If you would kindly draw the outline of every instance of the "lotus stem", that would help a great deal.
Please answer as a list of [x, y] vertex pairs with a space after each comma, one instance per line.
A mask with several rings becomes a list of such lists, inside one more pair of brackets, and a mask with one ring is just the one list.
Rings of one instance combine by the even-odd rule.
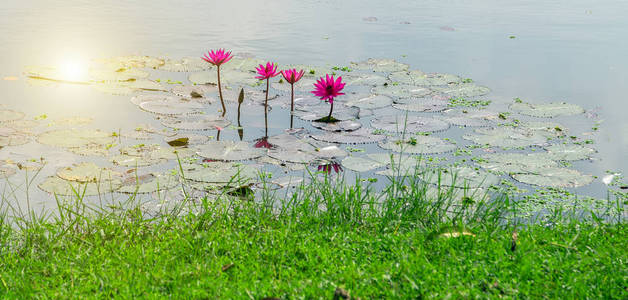
[[265, 103], [264, 107], [265, 115], [264, 113], [265, 119], [265, 135], [267, 138], [268, 134], [268, 119], [267, 114], [268, 112], [267, 107], [269, 88], [269, 78], [267, 78], [267, 83], [265, 97]]
[[330, 109], [330, 111], [328, 117], [327, 116], [328, 121], [331, 121], [333, 109], [333, 99], [330, 104], [331, 104]]
[[226, 108], [224, 102], [221, 88], [220, 71], [220, 65], [218, 65], [217, 68], [217, 78], [219, 93], [220, 98], [223, 111], [223, 112], [222, 116], [224, 117], [226, 113]]

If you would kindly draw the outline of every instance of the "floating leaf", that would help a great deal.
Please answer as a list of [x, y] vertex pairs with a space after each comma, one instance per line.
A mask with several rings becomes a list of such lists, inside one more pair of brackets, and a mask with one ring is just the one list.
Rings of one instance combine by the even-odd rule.
[[149, 112], [162, 115], [170, 115], [191, 114], [200, 112], [200, 109], [206, 108], [206, 106], [200, 103], [192, 101], [187, 101], [180, 99], [182, 100], [163, 100], [149, 101], [140, 103], [139, 107], [143, 110]]
[[589, 184], [593, 181], [593, 177], [589, 175], [584, 175], [575, 170], [564, 168], [552, 167], [554, 168], [547, 168], [538, 170], [538, 173], [512, 174], [512, 178], [520, 182], [540, 186], [563, 188], [574, 188], [584, 186]]
[[372, 133], [372, 130], [364, 128], [353, 131], [345, 132], [329, 132], [321, 134], [316, 135], [312, 135], [312, 138], [321, 141], [333, 143], [352, 144], [357, 144], [374, 143], [385, 139], [387, 136]]
[[95, 68], [90, 68], [89, 72], [89, 76], [95, 81], [102, 82], [123, 82], [146, 78], [151, 74], [142, 70], [132, 68], [122, 67], [114, 66], [116, 67], [107, 67]]
[[456, 166], [458, 167], [442, 168], [438, 168], [427, 171], [418, 175], [420, 178], [425, 181], [438, 186], [443, 186], [447, 187], [452, 186], [458, 188], [467, 188], [471, 189], [482, 188], [486, 188], [499, 183], [500, 179], [499, 177], [487, 172], [467, 166]]
[[136, 81], [113, 82], [109, 82], [94, 84], [93, 87], [97, 90], [108, 93], [116, 95], [129, 95], [142, 90], [147, 91], [167, 91], [159, 83], [149, 80], [134, 80]]
[[164, 60], [160, 58], [148, 56], [136, 55], [130, 56], [124, 56], [116, 57], [105, 59], [98, 60], [97, 62], [104, 64], [119, 66], [130, 68], [156, 68], [164, 64]]
[[438, 73], [423, 73], [422, 71], [414, 70], [416, 71], [404, 72], [397, 72], [391, 73], [389, 77], [392, 82], [396, 82], [410, 85], [421, 86], [440, 86], [450, 84], [454, 84], [460, 82], [461, 80], [458, 76], [450, 74]]
[[431, 98], [409, 98], [403, 100], [411, 100], [409, 101], [400, 101], [401, 103], [396, 103], [392, 105], [394, 108], [402, 110], [417, 112], [439, 112], [444, 110], [448, 107], [448, 103], [446, 101], [430, 99]]
[[233, 185], [246, 182], [257, 179], [257, 169], [248, 165], [230, 163], [216, 162], [210, 162], [199, 166], [192, 170], [187, 171], [184, 175], [186, 179], [199, 182], [212, 183], [232, 183]]
[[90, 80], [87, 74], [79, 76], [72, 76], [55, 67], [37, 66], [29, 66], [25, 68], [24, 74], [31, 79], [35, 79], [34, 83], [35, 82], [42, 82], [46, 81], [61, 82], [70, 83], [87, 84]]
[[105, 145], [113, 143], [114, 139], [111, 133], [103, 132], [99, 130], [83, 129], [65, 129], [63, 130], [54, 130], [45, 132], [39, 135], [37, 139], [39, 143], [52, 146], [63, 147], [79, 147], [94, 144]]
[[591, 148], [579, 145], [573, 145], [555, 144], [544, 148], [547, 150], [547, 156], [554, 160], [571, 161], [582, 160], [590, 158], [590, 156], [596, 152], [596, 150]]
[[429, 95], [434, 92], [429, 88], [410, 85], [386, 85], [384, 86], [380, 86], [374, 87], [371, 91], [375, 94], [380, 95], [384, 95], [392, 97], [407, 98], [412, 98], [410, 97], [419, 98], [424, 97]]
[[490, 93], [491, 90], [487, 87], [477, 85], [473, 83], [462, 83], [460, 84], [451, 84], [446, 87], [433, 87], [433, 90], [451, 98], [460, 98], [458, 97], [467, 98], [481, 96]]
[[68, 126], [85, 125], [89, 124], [93, 122], [93, 118], [89, 117], [83, 117], [78, 116], [74, 117], [69, 117], [58, 119], [50, 123], [49, 126]]
[[519, 153], [498, 153], [494, 154], [484, 155], [478, 165], [487, 170], [499, 173], [513, 174], [524, 173], [535, 173], [542, 169], [559, 166], [558, 164], [544, 153], [525, 154]]
[[83, 145], [79, 147], [71, 147], [67, 148], [67, 150], [75, 154], [83, 156], [101, 156], [105, 157], [109, 155], [109, 145], [97, 144], [89, 144], [87, 145]]
[[196, 99], [201, 98], [205, 98], [203, 102], [211, 102], [204, 95], [211, 92], [214, 92], [218, 89], [214, 86], [208, 85], [176, 85], [172, 87], [171, 92], [176, 95], [182, 97]]
[[1, 179], [5, 179], [15, 174], [16, 172], [16, 167], [12, 164], [11, 164], [6, 161], [0, 160], [0, 177]]
[[222, 141], [211, 141], [203, 145], [199, 146], [197, 154], [202, 157], [213, 160], [228, 161], [250, 160], [264, 155], [264, 149], [253, 148], [246, 142]]
[[168, 145], [172, 146], [173, 147], [183, 147], [188, 145], [189, 143], [189, 138], [187, 137], [179, 137], [181, 138], [171, 139], [167, 141]]
[[162, 70], [172, 72], [196, 72], [206, 70], [212, 68], [212, 65], [204, 61], [200, 58], [196, 57], [183, 57], [185, 58], [173, 60], [169, 59], [165, 61], [163, 65], [159, 66], [159, 69]]
[[136, 156], [124, 154], [120, 154], [115, 156], [110, 159], [114, 164], [127, 167], [142, 167], [164, 163], [168, 160], [162, 158], [158, 158], [147, 156]]
[[494, 125], [496, 120], [499, 120], [499, 113], [493, 111], [471, 108], [465, 108], [463, 109], [455, 109], [446, 111], [442, 118], [445, 121], [457, 126], [472, 127], [483, 127], [487, 126]]
[[38, 185], [40, 189], [51, 194], [63, 196], [73, 196], [77, 194], [81, 196], [91, 196], [105, 194], [117, 191], [121, 185], [121, 180], [115, 180], [111, 181], [82, 183], [73, 181], [66, 181], [56, 176], [46, 177], [46, 179]]
[[178, 176], [168, 174], [156, 173], [144, 174], [146, 175], [136, 176], [134, 174], [130, 174], [124, 181], [118, 192], [130, 194], [143, 194], [150, 193], [172, 189], [179, 184]]
[[376, 86], [383, 85], [389, 81], [386, 77], [375, 74], [364, 74], [357, 76], [343, 76], [348, 86]]
[[396, 61], [392, 59], [379, 59], [371, 58], [366, 61], [355, 63], [351, 62], [351, 66], [353, 69], [366, 70], [371, 70], [375, 72], [389, 72], [402, 71], [407, 70], [409, 66], [405, 64]]
[[81, 183], [90, 182], [99, 182], [103, 183], [107, 181], [116, 180], [120, 180], [121, 174], [110, 169], [101, 167], [91, 162], [82, 162], [84, 163], [75, 164], [69, 167], [61, 168], [56, 173], [58, 177], [64, 180], [70, 181], [83, 182]]
[[278, 148], [276, 149], [272, 149], [268, 151], [268, 156], [273, 158], [284, 162], [299, 163], [309, 163], [317, 158], [313, 151], [309, 151], [301, 149], [292, 149]]
[[29, 143], [31, 138], [27, 135], [15, 132], [15, 133], [8, 134], [4, 133], [0, 134], [0, 148], [8, 146], [17, 146]]
[[[316, 81], [315, 79], [309, 78], [303, 78], [294, 84], [294, 89], [295, 93], [298, 92], [302, 92], [309, 91], [313, 89], [313, 85]], [[291, 91], [291, 86], [288, 82], [284, 81], [280, 82], [282, 83], [276, 82], [278, 83], [273, 83], [271, 84], [271, 88], [283, 91], [287, 91], [287, 92]]]
[[222, 117], [218, 116], [210, 116], [205, 115], [201, 116], [195, 116], [172, 118], [162, 119], [162, 124], [167, 127], [172, 128], [186, 130], [215, 130], [217, 127], [224, 128], [230, 125], [231, 122]]
[[584, 112], [583, 108], [577, 105], [563, 102], [558, 102], [539, 104], [534, 104], [523, 102], [517, 102], [510, 105], [510, 109], [511, 109], [525, 115], [536, 117], [543, 117], [547, 118], [561, 116], [566, 116], [580, 114]]
[[329, 123], [323, 122], [312, 122], [312, 126], [326, 131], [331, 131], [335, 132], [344, 131], [353, 131], [358, 129], [362, 127], [362, 124], [358, 122], [350, 120], [345, 120], [347, 121], [341, 121]]
[[[176, 147], [182, 147], [177, 145], [172, 145], [171, 142], [179, 140], [179, 142], [184, 141], [182, 140], [187, 139], [187, 145], [184, 146], [193, 145], [198, 145], [203, 144], [209, 141], [209, 137], [205, 135], [196, 134], [184, 132], [180, 132], [182, 133], [177, 133], [176, 135], [170, 136], [166, 136], [163, 140], [171, 146]], [[178, 144], [180, 143], [176, 142], [174, 142]]]
[[443, 131], [449, 128], [449, 123], [433, 118], [428, 117], [410, 116], [388, 115], [372, 120], [370, 125], [374, 128], [384, 130], [390, 132], [404, 132], [408, 133], [429, 132]]
[[398, 152], [413, 154], [434, 154], [448, 152], [455, 150], [456, 146], [449, 142], [439, 138], [431, 136], [418, 136], [415, 138], [411, 138], [407, 140], [389, 140], [385, 142], [380, 142], [379, 145], [381, 148]]
[[[313, 106], [295, 106], [295, 110], [293, 114], [303, 120], [308, 121], [314, 121], [328, 116], [330, 107], [326, 104], [324, 105], [320, 104]], [[360, 110], [355, 107], [350, 107], [338, 102], [334, 103], [333, 117], [339, 121], [350, 120], [357, 118]]]
[[344, 168], [359, 172], [365, 172], [369, 171], [385, 166], [386, 164], [382, 162], [373, 160], [367, 157], [350, 156], [343, 159], [341, 163]]
[[376, 109], [386, 107], [392, 104], [393, 100], [389, 97], [381, 95], [373, 95], [366, 97], [347, 101], [345, 104], [347, 106], [353, 106], [357, 107], [361, 109]]
[[476, 134], [469, 134], [463, 135], [464, 139], [469, 140], [481, 145], [488, 145], [496, 147], [510, 148], [517, 147], [525, 147], [533, 145], [544, 145], [551, 137], [543, 131], [518, 128], [502, 127], [497, 127], [493, 128], [480, 128], [475, 130]]

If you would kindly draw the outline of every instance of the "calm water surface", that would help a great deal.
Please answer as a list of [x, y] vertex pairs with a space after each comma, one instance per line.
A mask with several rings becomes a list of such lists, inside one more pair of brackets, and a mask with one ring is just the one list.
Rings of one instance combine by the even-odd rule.
[[[597, 118], [572, 127], [572, 135], [589, 132], [594, 121], [601, 121], [600, 132], [593, 137], [598, 151], [595, 164], [579, 163], [578, 167], [598, 176], [606, 170], [628, 171], [628, 84], [628, 1], [464, 1], [460, 0], [438, 1], [198, 1], [61, 1], [5, 0], [0, 11], [0, 76], [21, 76], [26, 65], [53, 65], [67, 61], [135, 54], [175, 57], [198, 56], [207, 49], [223, 47], [285, 64], [289, 63], [346, 65], [350, 62], [375, 57], [393, 58], [427, 72], [447, 72], [467, 77], [494, 90], [488, 98], [506, 101], [516, 97], [532, 102], [565, 101], [578, 104], [597, 114]], [[106, 129], [133, 126], [142, 120], [152, 118], [125, 101], [111, 101], [111, 96], [97, 95], [88, 89], [60, 87], [51, 90], [31, 87], [22, 81], [0, 81], [1, 103], [32, 116], [46, 114], [52, 118], [82, 115], [94, 117], [96, 126]]]

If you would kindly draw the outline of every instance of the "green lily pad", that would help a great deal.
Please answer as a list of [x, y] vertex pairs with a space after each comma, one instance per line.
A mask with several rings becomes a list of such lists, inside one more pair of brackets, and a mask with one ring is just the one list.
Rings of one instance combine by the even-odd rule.
[[0, 148], [10, 146], [16, 146], [23, 145], [29, 143], [31, 139], [28, 135], [20, 133], [15, 132], [15, 133], [8, 134], [4, 135], [5, 134], [0, 134]]
[[393, 101], [390, 97], [381, 95], [372, 95], [367, 97], [356, 99], [350, 100], [344, 103], [348, 106], [353, 106], [357, 107], [361, 109], [376, 109], [386, 107], [391, 105]]
[[149, 77], [149, 73], [145, 71], [133, 68], [120, 67], [112, 67], [90, 68], [89, 72], [89, 76], [95, 81], [100, 82], [123, 82], [133, 80], [141, 79]]
[[143, 167], [164, 163], [168, 160], [162, 158], [158, 158], [147, 156], [137, 156], [125, 154], [121, 154], [112, 157], [111, 160], [114, 164], [127, 167]]
[[413, 156], [385, 153], [372, 153], [362, 157], [351, 156], [353, 157], [347, 157], [341, 161], [343, 167], [359, 172], [365, 172], [386, 166], [387, 169], [375, 173], [384, 176], [396, 176], [397, 174], [404, 175], [414, 173], [414, 168], [419, 165], [419, 161]]
[[344, 168], [352, 170], [358, 172], [365, 172], [373, 170], [382, 167], [386, 165], [386, 163], [374, 160], [367, 157], [350, 156], [343, 159], [341, 163]]
[[283, 162], [297, 163], [301, 163], [303, 164], [311, 162], [317, 158], [313, 151], [311, 151], [300, 149], [294, 149], [279, 148], [275, 149], [268, 150], [268, 156], [275, 159], [279, 160]]
[[76, 194], [84, 196], [90, 196], [106, 194], [117, 191], [121, 185], [121, 181], [117, 180], [100, 182], [92, 182], [84, 183], [64, 180], [56, 176], [46, 177], [46, 179], [38, 185], [40, 189], [51, 194], [63, 196], [74, 196]]
[[477, 164], [487, 170], [499, 173], [511, 174], [534, 173], [538, 172], [540, 170], [548, 168], [558, 167], [558, 163], [550, 158], [544, 153], [523, 154], [521, 153], [496, 153], [482, 156], [482, 161]]
[[392, 82], [397, 83], [419, 86], [440, 86], [444, 85], [457, 83], [461, 81], [461, 80], [458, 76], [450, 74], [438, 73], [425, 73], [418, 70], [410, 71], [395, 72], [390, 74], [389, 77]]
[[377, 86], [382, 85], [388, 82], [388, 80], [386, 77], [375, 74], [364, 74], [357, 76], [343, 76], [348, 86]]
[[64, 180], [70, 181], [83, 182], [102, 182], [114, 180], [119, 180], [122, 174], [107, 168], [100, 167], [94, 163], [88, 162], [81, 163], [75, 164], [69, 167], [61, 168], [56, 173], [58, 177]]
[[209, 85], [176, 85], [172, 87], [171, 92], [172, 93], [180, 97], [188, 98], [193, 99], [203, 99], [203, 103], [212, 102], [207, 98], [205, 96], [206, 93], [215, 92], [217, 91], [217, 87]]
[[92, 123], [93, 122], [93, 118], [89, 117], [83, 117], [77, 116], [75, 117], [68, 117], [55, 120], [50, 123], [49, 122], [49, 126], [72, 126], [87, 125]]
[[446, 96], [452, 98], [468, 98], [480, 96], [488, 94], [491, 90], [487, 87], [477, 85], [473, 83], [462, 83], [458, 84], [451, 84], [446, 87], [433, 87], [433, 90]]
[[384, 95], [392, 97], [405, 98], [420, 98], [425, 97], [432, 94], [433, 90], [429, 88], [425, 87], [421, 87], [410, 85], [392, 85], [388, 84], [390, 85], [379, 86], [372, 88], [371, 92], [378, 95]]
[[356, 62], [351, 62], [351, 68], [361, 70], [371, 70], [375, 72], [388, 72], [403, 71], [407, 70], [409, 66], [405, 64], [398, 62], [392, 59], [379, 59], [371, 58], [366, 61], [354, 63]]
[[514, 103], [510, 105], [510, 109], [525, 115], [536, 117], [541, 117], [548, 118], [560, 116], [566, 116], [580, 114], [584, 112], [583, 108], [577, 105], [563, 102], [558, 102], [539, 104], [534, 104], [523, 102], [519, 103]]
[[199, 113], [201, 109], [207, 108], [206, 106], [198, 102], [181, 100], [157, 100], [155, 101], [149, 101], [140, 103], [139, 107], [143, 110], [149, 112], [162, 115], [173, 115], [190, 114]]
[[176, 129], [189, 130], [215, 130], [217, 127], [224, 128], [230, 125], [231, 122], [222, 117], [218, 116], [213, 116], [203, 115], [201, 116], [195, 116], [172, 118], [168, 118], [162, 119], [162, 124], [167, 127]]
[[423, 180], [432, 184], [439, 186], [474, 189], [481, 188], [486, 188], [499, 183], [501, 178], [488, 172], [473, 168], [469, 166], [457, 166], [459, 167], [441, 168], [433, 169], [420, 174], [419, 177]]
[[[255, 74], [250, 72], [234, 71], [236, 70], [226, 71], [221, 71], [221, 83], [234, 86], [235, 85], [242, 84], [250, 86], [256, 86], [259, 84], [259, 80], [255, 78]], [[217, 85], [217, 73], [214, 69], [209, 71], [204, 71], [190, 74], [188, 78], [189, 81], [198, 85], [208, 84]]]
[[[330, 108], [328, 104], [321, 104], [313, 106], [295, 106], [295, 110], [293, 114], [303, 120], [308, 121], [315, 121], [328, 116]], [[352, 120], [357, 118], [360, 111], [357, 107], [350, 107], [342, 104], [342, 103], [334, 102], [334, 109], [332, 115], [335, 119], [339, 121]]]
[[264, 149], [253, 148], [246, 142], [222, 141], [211, 141], [203, 145], [199, 146], [197, 154], [202, 157], [213, 160], [228, 161], [235, 161], [248, 160], [260, 157], [265, 153]]
[[158, 67], [160, 70], [172, 72], [196, 72], [211, 69], [212, 65], [204, 61], [200, 58], [196, 57], [183, 57], [185, 58], [172, 60], [170, 59], [166, 60], [163, 65]]
[[337, 132], [342, 131], [353, 131], [358, 129], [362, 127], [362, 124], [358, 122], [350, 120], [344, 120], [346, 121], [330, 122], [312, 122], [312, 126], [319, 129], [327, 131]]
[[495, 121], [499, 120], [499, 113], [492, 111], [482, 109], [468, 108], [462, 109], [454, 109], [446, 111], [442, 117], [443, 120], [457, 126], [470, 127], [484, 127], [488, 126], [495, 125]]
[[110, 147], [108, 145], [98, 144], [86, 144], [88, 145], [83, 145], [79, 147], [72, 147], [66, 148], [66, 150], [75, 154], [83, 156], [100, 156], [105, 157], [109, 155], [109, 151]]
[[164, 59], [155, 57], [139, 55], [132, 55], [130, 56], [123, 56], [97, 60], [98, 63], [114, 66], [120, 66], [130, 68], [152, 68], [154, 69], [164, 64]]
[[[186, 139], [186, 145], [181, 145], [183, 146], [194, 145], [198, 145], [203, 144], [209, 141], [209, 137], [205, 135], [196, 134], [184, 132], [182, 133], [177, 133], [176, 135], [164, 137], [164, 141], [165, 141], [169, 144], [174, 141], [185, 139]], [[180, 146], [175, 144], [176, 145], [170, 145], [174, 147], [178, 147]]]
[[258, 179], [258, 172], [256, 168], [248, 165], [230, 163], [218, 162], [212, 162], [201, 165], [194, 169], [185, 172], [184, 177], [188, 180], [209, 183], [229, 183], [236, 184], [239, 182], [249, 182]]
[[119, 193], [136, 194], [141, 194], [152, 193], [160, 191], [169, 190], [175, 187], [179, 184], [178, 176], [169, 174], [155, 173], [150, 173], [139, 176], [135, 176], [134, 174], [129, 174], [129, 176], [123, 180], [123, 184], [118, 191]]
[[584, 186], [589, 184], [593, 181], [593, 177], [589, 175], [584, 175], [577, 171], [570, 169], [553, 167], [555, 168], [547, 168], [538, 170], [538, 173], [512, 174], [512, 177], [519, 182], [540, 186], [563, 188], [574, 188]]
[[166, 91], [163, 86], [158, 83], [150, 80], [143, 79], [139, 80], [118, 82], [107, 82], [94, 84], [93, 87], [97, 90], [115, 95], [129, 95], [141, 91]]
[[525, 147], [535, 145], [545, 145], [551, 137], [543, 131], [518, 128], [502, 127], [492, 127], [490, 128], [480, 128], [475, 130], [476, 134], [469, 134], [463, 135], [464, 139], [472, 141], [477, 144], [484, 145], [488, 145], [496, 147], [510, 148], [519, 147]]
[[58, 130], [48, 131], [41, 134], [37, 137], [38, 142], [45, 145], [61, 147], [80, 147], [92, 144], [107, 145], [114, 142], [114, 138], [111, 133], [103, 132], [99, 130], [85, 129], [64, 129], [62, 130]]
[[411, 154], [433, 154], [449, 152], [456, 149], [456, 145], [439, 138], [431, 136], [417, 136], [416, 138], [405, 140], [398, 140], [394, 139], [379, 143], [379, 146], [384, 149]]
[[[317, 81], [316, 80], [312, 78], [306, 78], [304, 77], [296, 83], [294, 85], [294, 89], [295, 93], [298, 92], [305, 92], [313, 90], [314, 88], [313, 84]], [[281, 83], [277, 82], [271, 82], [271, 88], [278, 90], [289, 92], [291, 91], [291, 85], [284, 80], [283, 79]]]
[[431, 98], [409, 98], [404, 100], [411, 100], [409, 101], [400, 101], [404, 103], [394, 103], [392, 106], [397, 109], [402, 110], [416, 112], [439, 112], [444, 110], [449, 107], [446, 101], [430, 99]]
[[374, 128], [384, 130], [390, 132], [404, 132], [408, 133], [429, 132], [443, 131], [449, 128], [449, 123], [434, 118], [414, 116], [408, 115], [409, 116], [391, 115], [380, 117], [371, 121], [371, 126]]
[[570, 161], [589, 159], [591, 155], [597, 151], [591, 148], [579, 145], [573, 145], [555, 144], [544, 148], [547, 150], [547, 156], [553, 160]]
[[288, 65], [283, 69], [295, 69], [298, 71], [302, 69], [303, 71], [304, 69], [304, 77], [310, 77], [317, 78], [323, 76], [327, 74], [332, 74], [333, 70], [330, 67], [326, 66], [314, 66], [298, 64], [296, 65]]
[[350, 144], [360, 144], [373, 143], [381, 141], [387, 137], [385, 135], [375, 134], [372, 133], [372, 130], [364, 128], [359, 129], [354, 131], [342, 132], [328, 132], [311, 136], [315, 140], [333, 143]]

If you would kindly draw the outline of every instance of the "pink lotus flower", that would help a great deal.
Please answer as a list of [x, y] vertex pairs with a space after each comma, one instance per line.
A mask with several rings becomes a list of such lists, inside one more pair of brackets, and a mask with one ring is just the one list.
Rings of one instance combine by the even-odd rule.
[[333, 122], [338, 121], [332, 117], [334, 98], [345, 94], [341, 92], [346, 84], [342, 82], [342, 77], [340, 76], [336, 79], [328, 74], [327, 73], [326, 78], [322, 77], [318, 79], [316, 83], [314, 83], [315, 90], [310, 92], [316, 96], [321, 97], [321, 100], [326, 100], [331, 104], [329, 115], [325, 117], [316, 121], [325, 122]]
[[280, 74], [278, 73], [277, 72], [277, 65], [273, 63], [269, 62], [267, 62], [266, 66], [265, 66], [261, 64], [256, 69], [256, 70], [259, 75], [260, 76], [256, 76], [256, 78], [261, 80], [265, 79], [269, 80], [268, 79], [276, 76]]
[[304, 73], [303, 69], [298, 72], [297, 73], [296, 69], [288, 69], [286, 70], [282, 70], [281, 73], [286, 81], [292, 85], [300, 80], [304, 74]]
[[222, 116], [226, 115], [226, 108], [224, 102], [221, 88], [220, 71], [220, 66], [233, 58], [230, 51], [226, 51], [223, 49], [216, 50], [212, 50], [205, 54], [201, 58], [205, 61], [217, 67], [217, 81], [222, 108], [223, 112]]
[[315, 84], [314, 82], [315, 90], [310, 92], [316, 96], [321, 97], [321, 100], [326, 100], [332, 103], [335, 97], [345, 94], [340, 92], [346, 84], [342, 82], [342, 77], [340, 76], [334, 80], [334, 76], [327, 74], [325, 79], [322, 77], [318, 79]]
[[229, 60], [234, 57], [231, 55], [231, 51], [226, 51], [223, 49], [220, 49], [216, 50], [212, 50], [208, 52], [209, 53], [203, 55], [202, 59], [207, 62], [218, 67], [223, 64], [229, 61]]
[[[281, 73], [286, 81], [291, 84], [291, 114], [294, 110], [294, 84], [300, 80], [304, 74], [304, 73], [303, 69], [298, 72], [294, 69], [289, 69], [281, 71]], [[291, 118], [291, 123], [290, 127], [291, 129], [293, 124], [292, 119], [292, 115]]]
[[266, 79], [267, 83], [266, 88], [266, 96], [264, 105], [265, 113], [264, 118], [265, 116], [265, 126], [266, 136], [268, 136], [268, 123], [267, 116], [268, 108], [267, 104], [268, 100], [269, 84], [269, 79], [278, 75], [277, 70], [277, 65], [271, 62], [267, 62], [266, 66], [260, 64], [256, 69], [259, 76], [255, 77], [261, 80]]

